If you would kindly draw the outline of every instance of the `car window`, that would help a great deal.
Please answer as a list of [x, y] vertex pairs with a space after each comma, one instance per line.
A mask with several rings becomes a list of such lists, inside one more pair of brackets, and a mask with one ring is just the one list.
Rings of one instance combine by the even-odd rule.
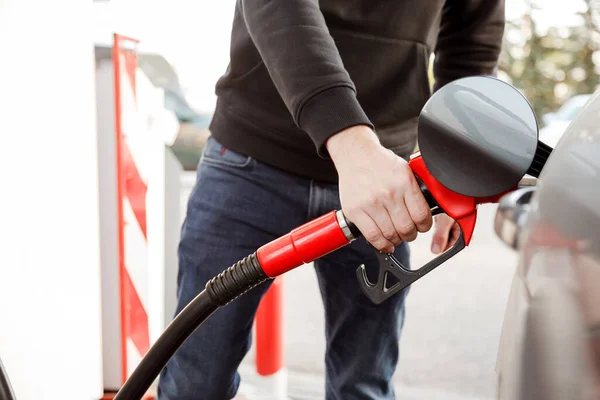
[[568, 121], [572, 121], [583, 107], [590, 96], [577, 96], [566, 102], [557, 112], [555, 117], [557, 120]]

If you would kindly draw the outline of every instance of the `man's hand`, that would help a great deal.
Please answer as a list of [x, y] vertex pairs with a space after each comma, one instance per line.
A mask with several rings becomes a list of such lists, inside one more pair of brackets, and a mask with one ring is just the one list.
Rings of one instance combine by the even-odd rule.
[[345, 216], [356, 225], [366, 239], [376, 248], [382, 251], [391, 253], [397, 245], [404, 241], [410, 242], [416, 239], [418, 232], [426, 232], [432, 227], [432, 215], [426, 200], [422, 194], [411, 169], [406, 161], [381, 145], [376, 135], [368, 126], [356, 126], [347, 129], [331, 137], [325, 144], [338, 172], [341, 204]]
[[435, 255], [445, 251], [454, 245], [460, 234], [460, 226], [452, 218], [445, 214], [440, 214], [435, 216], [435, 228], [432, 240], [431, 250]]

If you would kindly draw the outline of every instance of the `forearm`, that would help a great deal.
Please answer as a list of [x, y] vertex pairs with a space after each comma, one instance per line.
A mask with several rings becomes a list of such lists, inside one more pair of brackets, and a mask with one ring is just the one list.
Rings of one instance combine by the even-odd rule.
[[260, 54], [273, 81], [296, 124], [310, 135], [321, 156], [328, 156], [325, 144], [328, 138], [346, 128], [357, 125], [373, 126], [358, 102], [354, 85], [343, 65], [341, 58], [326, 25], [316, 0], [239, 0], [240, 5], [249, 33]]
[[435, 52], [433, 71], [435, 79], [434, 91], [451, 81], [462, 77], [480, 75], [495, 75], [499, 56], [501, 51], [505, 22], [505, 9], [504, 0], [474, 0], [460, 2], [448, 1], [443, 10], [439, 34]]

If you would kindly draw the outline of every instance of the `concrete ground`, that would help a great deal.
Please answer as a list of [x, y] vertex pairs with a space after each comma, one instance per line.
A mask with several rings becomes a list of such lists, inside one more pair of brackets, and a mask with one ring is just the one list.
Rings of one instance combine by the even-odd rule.
[[[493, 232], [494, 205], [480, 206], [476, 229], [470, 246], [453, 258], [414, 284], [407, 300], [407, 317], [401, 341], [400, 360], [395, 378], [398, 400], [428, 399], [461, 400], [493, 400], [495, 393], [495, 362], [505, 306], [518, 256], [500, 241]], [[323, 399], [324, 353], [325, 348], [323, 310], [314, 271], [310, 266], [304, 266], [285, 275], [285, 355], [290, 399]], [[412, 262], [415, 267], [433, 258], [429, 250], [431, 236], [428, 232], [412, 244]], [[254, 347], [244, 361], [241, 371], [245, 383], [240, 392], [241, 397], [253, 383], [260, 382], [253, 370]]]

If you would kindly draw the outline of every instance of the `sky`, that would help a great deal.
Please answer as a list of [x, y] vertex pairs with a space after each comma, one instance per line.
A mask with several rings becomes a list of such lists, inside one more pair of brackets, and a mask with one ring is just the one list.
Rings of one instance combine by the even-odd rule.
[[[229, 58], [229, 44], [235, 0], [201, 1], [177, 0], [112, 0], [107, 3], [95, 3], [98, 35], [110, 39], [105, 33], [114, 30], [140, 39], [140, 50], [160, 52], [175, 68], [192, 106], [200, 111], [211, 112], [215, 103], [214, 87], [215, 82], [225, 71]], [[542, 30], [550, 26], [574, 24], [574, 13], [583, 7], [582, 0], [538, 0], [543, 9], [535, 16]], [[506, 0], [506, 19], [516, 18], [524, 11], [524, 0]]]

